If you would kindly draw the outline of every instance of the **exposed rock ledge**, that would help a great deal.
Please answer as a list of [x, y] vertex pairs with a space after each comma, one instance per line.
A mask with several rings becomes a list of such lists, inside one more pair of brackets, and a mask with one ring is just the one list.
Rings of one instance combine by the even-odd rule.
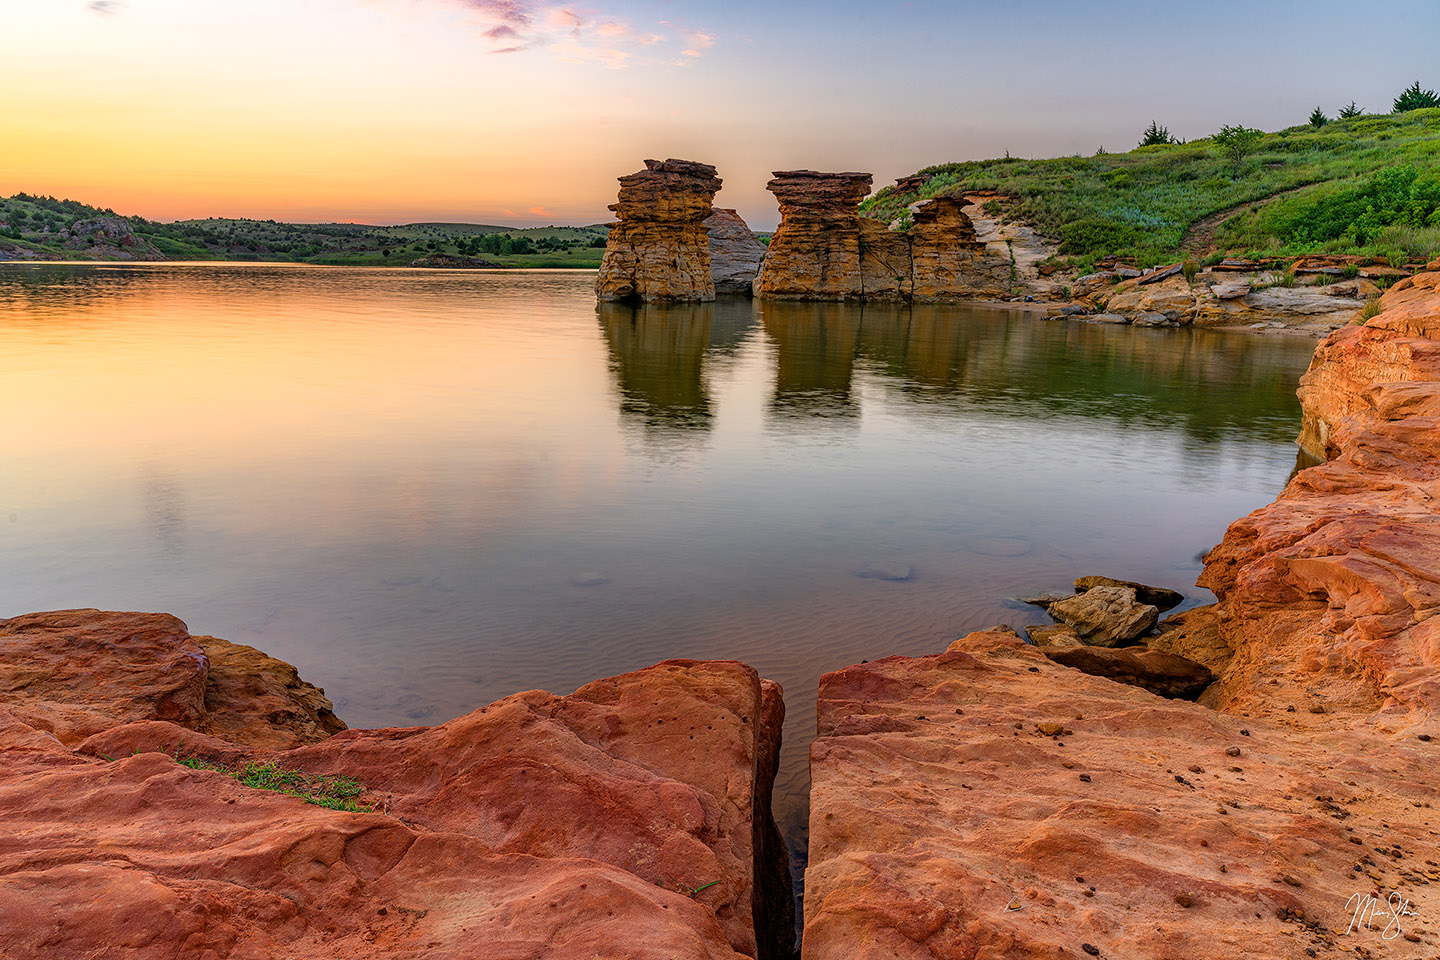
[[[793, 934], [784, 851], [768, 811], [783, 711], [779, 688], [738, 662], [674, 661], [588, 685], [569, 696], [522, 692], [437, 727], [343, 731], [320, 691], [298, 679], [293, 669], [249, 648], [191, 636], [173, 616], [89, 611], [27, 615], [0, 623], [0, 955], [7, 957], [508, 957], [765, 958], [786, 955]], [[225, 773], [182, 766], [176, 756], [234, 765], [254, 759], [313, 774], [344, 774], [364, 783], [375, 813], [343, 812], [243, 786]]]
[[[1382, 312], [1363, 327], [1346, 327], [1321, 344], [1303, 386], [1307, 444], [1333, 458], [1298, 474], [1275, 503], [1233, 523], [1199, 580], [1221, 599], [1206, 618], [1230, 655], [1206, 657], [1220, 677], [1197, 706], [1064, 668], [1007, 632], [972, 633], [935, 657], [883, 659], [830, 674], [821, 680], [819, 734], [811, 753], [812, 795], [803, 956], [809, 960], [893, 958], [1147, 957], [1432, 957], [1440, 947], [1440, 592], [1440, 395], [1435, 388], [1440, 331], [1440, 263], [1384, 295]], [[1408, 903], [1407, 916], [1354, 916], [1363, 896], [1375, 895], [1383, 912], [1392, 893]]]

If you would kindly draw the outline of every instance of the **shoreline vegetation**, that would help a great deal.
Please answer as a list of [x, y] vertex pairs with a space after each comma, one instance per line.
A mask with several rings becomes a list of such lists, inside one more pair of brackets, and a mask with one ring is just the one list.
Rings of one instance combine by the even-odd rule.
[[1032, 159], [1013, 157], [929, 166], [882, 189], [862, 204], [862, 214], [905, 227], [911, 205], [937, 197], [992, 193], [985, 212], [1033, 227], [1057, 252], [1041, 266], [1057, 272], [1089, 274], [1107, 257], [1146, 267], [1189, 259], [1204, 267], [1237, 257], [1256, 261], [1331, 254], [1422, 264], [1440, 253], [1440, 105], [1380, 115], [1364, 114], [1351, 105], [1333, 120], [1318, 110], [1307, 123], [1270, 133], [1231, 125], [1210, 136], [1182, 142], [1154, 121], [1133, 151], [1111, 154], [1102, 145], [1093, 155]]

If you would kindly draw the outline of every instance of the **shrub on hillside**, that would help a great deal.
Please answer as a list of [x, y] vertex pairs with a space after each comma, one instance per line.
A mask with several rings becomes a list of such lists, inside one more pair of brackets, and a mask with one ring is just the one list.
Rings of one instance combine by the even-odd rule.
[[1440, 97], [1435, 90], [1422, 89], [1418, 80], [1394, 100], [1393, 112], [1397, 113], [1406, 112], [1412, 110], [1440, 107]]
[[1139, 146], [1150, 146], [1170, 144], [1176, 142], [1167, 128], [1152, 120], [1152, 122], [1142, 135]]
[[1239, 125], [1226, 125], [1212, 137], [1212, 141], [1218, 146], [1223, 154], [1233, 163], [1238, 166], [1249, 156], [1256, 152], [1265, 136], [1260, 130]]
[[1314, 128], [1318, 129], [1324, 126], [1329, 122], [1329, 119], [1318, 105], [1312, 112], [1309, 118], [1309, 124]]

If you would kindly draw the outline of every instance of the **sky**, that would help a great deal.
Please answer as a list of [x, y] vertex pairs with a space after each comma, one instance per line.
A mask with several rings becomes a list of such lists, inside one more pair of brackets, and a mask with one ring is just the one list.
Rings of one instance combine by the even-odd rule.
[[1203, 136], [1230, 122], [1274, 130], [1303, 122], [1317, 104], [1331, 114], [1350, 101], [1382, 113], [1405, 85], [1440, 87], [1440, 0], [1396, 0], [1365, 10], [1333, 0], [1211, 0], [1207, 2], [1036, 0], [862, 3], [851, 0], [581, 0], [0, 0], [0, 88], [7, 96], [0, 136], [0, 194], [51, 194], [158, 220], [212, 216], [286, 220], [397, 223], [432, 220], [533, 225], [608, 222], [619, 176], [638, 170], [645, 158], [677, 157], [714, 163], [725, 183], [716, 205], [736, 208], [757, 229], [773, 229], [779, 214], [764, 186], [774, 169], [872, 171], [876, 188], [930, 164], [1005, 155], [1039, 157], [1130, 149], [1153, 118], [1184, 139]]

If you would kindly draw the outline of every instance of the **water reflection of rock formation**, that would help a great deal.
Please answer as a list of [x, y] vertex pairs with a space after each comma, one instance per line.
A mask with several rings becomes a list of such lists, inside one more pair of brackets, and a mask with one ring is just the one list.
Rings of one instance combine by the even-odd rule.
[[712, 403], [704, 377], [704, 357], [710, 342], [715, 310], [713, 304], [630, 304], [602, 303], [596, 309], [610, 350], [611, 362], [620, 396], [621, 415], [638, 421], [648, 430], [675, 431], [709, 430], [713, 419]]
[[600, 301], [713, 301], [715, 292], [706, 221], [712, 214], [712, 199], [722, 184], [713, 166], [696, 162], [671, 159], [663, 161], [645, 160], [646, 169], [621, 178], [618, 202], [610, 207], [619, 219], [611, 229], [595, 286]]
[[852, 378], [862, 314], [860, 310], [840, 304], [816, 303], [770, 303], [763, 306], [762, 317], [764, 330], [774, 344], [776, 359], [776, 385], [770, 408], [772, 414], [786, 419], [805, 420], [817, 417], [837, 418], [858, 418], [859, 405], [852, 395]]
[[805, 170], [777, 172], [767, 187], [778, 199], [782, 218], [754, 284], [755, 296], [775, 300], [943, 302], [1000, 297], [1008, 293], [1010, 264], [987, 253], [963, 207], [963, 199], [939, 197], [914, 206], [910, 231], [893, 230], [883, 222], [861, 216], [858, 206], [871, 187], [870, 173], [820, 173]]

